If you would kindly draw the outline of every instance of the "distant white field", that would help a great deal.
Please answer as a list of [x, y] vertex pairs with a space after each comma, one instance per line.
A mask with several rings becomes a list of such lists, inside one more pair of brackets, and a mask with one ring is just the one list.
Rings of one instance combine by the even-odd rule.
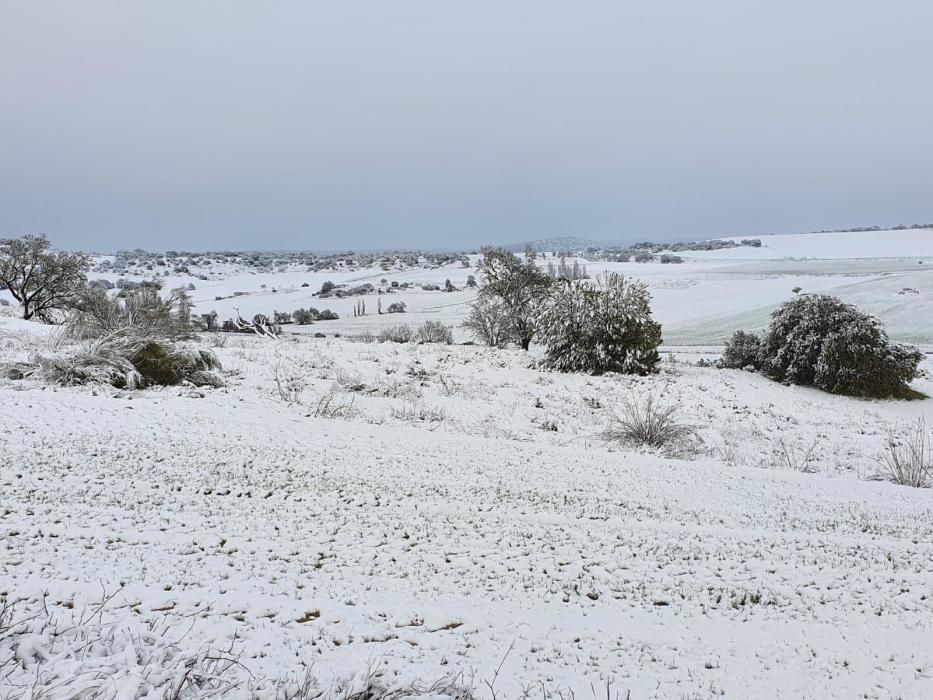
[[[763, 242], [760, 248], [746, 247], [689, 253], [691, 257], [702, 259], [728, 260], [745, 259], [766, 260], [788, 258], [808, 258], [837, 260], [859, 258], [933, 258], [933, 229], [917, 229], [913, 230], [892, 230], [868, 232], [847, 232], [754, 236]], [[737, 242], [746, 237], [730, 238]]]
[[[654, 316], [662, 323], [665, 343], [676, 345], [722, 344], [734, 330], [764, 328], [774, 307], [793, 296], [793, 288], [800, 287], [803, 292], [834, 294], [881, 318], [893, 339], [933, 349], [933, 230], [763, 236], [761, 249], [746, 246], [716, 251], [683, 252], [684, 264], [582, 262], [592, 276], [610, 270], [646, 280], [652, 290]], [[309, 307], [333, 309], [342, 318], [307, 326], [289, 326], [286, 331], [299, 333], [352, 334], [377, 333], [382, 327], [400, 323], [418, 324], [431, 318], [453, 325], [458, 342], [470, 339], [459, 328], [476, 293], [465, 287], [468, 275], [476, 275], [475, 256], [467, 269], [458, 264], [428, 269], [372, 270], [309, 273], [301, 269], [259, 273], [215, 267], [206, 281], [187, 274], [161, 278], [166, 288], [194, 283], [193, 297], [199, 314], [215, 310], [223, 320], [239, 312], [243, 317]], [[401, 315], [377, 314], [378, 296], [322, 299], [316, 295], [325, 281], [350, 284], [379, 284], [381, 280], [443, 286], [448, 278], [460, 291], [447, 293], [410, 288], [381, 296], [385, 309], [392, 302], [405, 302], [408, 313]], [[362, 299], [367, 304], [367, 315], [354, 319], [353, 308]], [[116, 281], [118, 274], [92, 275]]]

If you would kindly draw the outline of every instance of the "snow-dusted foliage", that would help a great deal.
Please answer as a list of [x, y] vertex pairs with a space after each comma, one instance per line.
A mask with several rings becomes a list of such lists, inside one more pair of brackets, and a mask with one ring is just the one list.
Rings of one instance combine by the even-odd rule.
[[483, 275], [483, 285], [478, 293], [484, 297], [491, 297], [499, 299], [507, 311], [510, 324], [516, 341], [523, 349], [527, 350], [538, 329], [542, 307], [545, 303], [552, 284], [550, 277], [536, 265], [534, 251], [527, 252], [524, 261], [504, 248], [483, 248], [483, 256], [477, 264], [477, 270]]
[[13, 297], [21, 305], [23, 319], [28, 320], [34, 317], [47, 322], [51, 321], [57, 312], [70, 308], [78, 292], [86, 282], [86, 273], [89, 267], [89, 257], [83, 253], [74, 253], [52, 250], [50, 242], [45, 236], [26, 235], [18, 239], [0, 239], [0, 289], [6, 288]]
[[805, 295], [786, 302], [773, 313], [771, 324], [762, 341], [761, 350], [761, 367], [763, 372], [775, 380], [791, 384], [815, 386], [831, 393], [863, 397], [888, 397], [902, 395], [907, 391], [906, 384], [915, 378], [922, 355], [915, 347], [890, 342], [879, 320], [834, 297], [826, 295]]
[[115, 297], [98, 287], [85, 287], [75, 303], [75, 310], [67, 325], [78, 338], [135, 338], [141, 343], [151, 340], [173, 340], [190, 337], [192, 333], [192, 305], [188, 291], [183, 288], [174, 289], [168, 296], [162, 296], [158, 281], [130, 290], [125, 290]]
[[612, 273], [594, 285], [579, 282], [564, 282], [554, 292], [543, 316], [540, 338], [547, 350], [542, 366], [565, 372], [581, 371], [596, 374], [615, 372], [644, 375], [653, 372], [659, 360], [657, 349], [661, 341], [661, 326], [651, 317], [650, 296], [645, 283]]
[[760, 365], [761, 338], [756, 334], [739, 330], [735, 332], [725, 346], [720, 364], [723, 368], [734, 369], [743, 369], [747, 367], [758, 369]]

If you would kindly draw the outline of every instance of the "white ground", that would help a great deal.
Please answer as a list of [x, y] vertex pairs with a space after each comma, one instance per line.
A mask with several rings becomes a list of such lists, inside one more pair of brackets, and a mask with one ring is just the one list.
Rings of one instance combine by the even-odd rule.
[[[370, 344], [301, 336], [276, 342], [236, 336], [217, 349], [229, 387], [217, 390], [168, 389], [121, 393], [108, 388], [46, 388], [34, 381], [0, 381], [0, 456], [0, 590], [32, 612], [42, 605], [63, 621], [114, 593], [99, 619], [120, 631], [119, 660], [37, 632], [8, 665], [0, 654], [0, 698], [27, 697], [41, 669], [70, 673], [104, 667], [115, 697], [135, 697], [145, 647], [177, 641], [183, 649], [233, 649], [255, 678], [296, 676], [308, 665], [323, 679], [344, 677], [371, 665], [399, 684], [461, 672], [483, 697], [501, 662], [494, 688], [498, 698], [575, 694], [641, 698], [923, 698], [933, 694], [933, 493], [870, 480], [889, 428], [933, 416], [929, 401], [865, 402], [777, 385], [753, 374], [692, 366], [704, 348], [686, 348], [651, 378], [565, 376], [532, 369], [528, 354], [477, 347]], [[678, 459], [609, 446], [597, 437], [624, 396], [656, 391], [682, 407], [683, 419], [697, 426], [702, 442]], [[674, 316], [678, 274], [696, 275], [699, 305], [729, 311], [718, 277], [693, 263], [675, 268], [637, 266], [655, 275], [655, 299]], [[751, 276], [734, 309], [784, 299], [789, 279]], [[0, 316], [0, 325], [17, 335], [0, 339], [0, 361], [23, 356], [22, 331], [28, 324], [40, 349], [42, 327]], [[274, 387], [275, 375], [297, 389], [299, 403], [284, 402]], [[348, 418], [314, 417], [325, 396]], [[915, 320], [920, 335], [932, 333], [929, 315]], [[933, 380], [925, 376], [914, 388], [933, 394]], [[70, 697], [64, 685], [46, 697]]]

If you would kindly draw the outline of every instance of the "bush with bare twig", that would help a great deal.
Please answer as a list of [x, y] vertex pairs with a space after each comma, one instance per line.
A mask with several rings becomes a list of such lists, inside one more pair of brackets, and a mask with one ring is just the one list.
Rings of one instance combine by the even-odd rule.
[[639, 397], [634, 394], [623, 398], [619, 410], [611, 412], [610, 424], [602, 433], [603, 439], [608, 442], [666, 450], [678, 450], [686, 447], [698, 437], [696, 428], [680, 421], [678, 404], [663, 402], [655, 392]]
[[419, 343], [424, 343], [453, 344], [453, 337], [451, 328], [438, 321], [427, 320], [418, 328], [416, 337]]
[[905, 431], [899, 434], [892, 430], [889, 434], [887, 444], [879, 462], [881, 467], [881, 477], [889, 480], [897, 484], [920, 488], [928, 488], [933, 486], [933, 438], [928, 430], [924, 419], [920, 418]]
[[314, 411], [314, 417], [348, 420], [355, 412], [355, 397], [346, 398], [342, 398], [334, 391], [330, 391], [319, 399]]
[[399, 324], [401, 325], [390, 326], [381, 330], [378, 337], [379, 342], [383, 343], [387, 342], [404, 343], [408, 343], [412, 341], [415, 335], [415, 331], [411, 327], [406, 324]]

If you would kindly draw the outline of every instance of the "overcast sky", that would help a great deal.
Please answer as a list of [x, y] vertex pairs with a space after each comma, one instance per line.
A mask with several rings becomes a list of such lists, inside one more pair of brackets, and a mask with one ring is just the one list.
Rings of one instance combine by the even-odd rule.
[[691, 238], [933, 220], [933, 2], [927, 0], [655, 0], [628, 1], [468, 0], [132, 2], [0, 0], [0, 237], [42, 231], [62, 247], [117, 249], [447, 247], [572, 235], [600, 239]]

